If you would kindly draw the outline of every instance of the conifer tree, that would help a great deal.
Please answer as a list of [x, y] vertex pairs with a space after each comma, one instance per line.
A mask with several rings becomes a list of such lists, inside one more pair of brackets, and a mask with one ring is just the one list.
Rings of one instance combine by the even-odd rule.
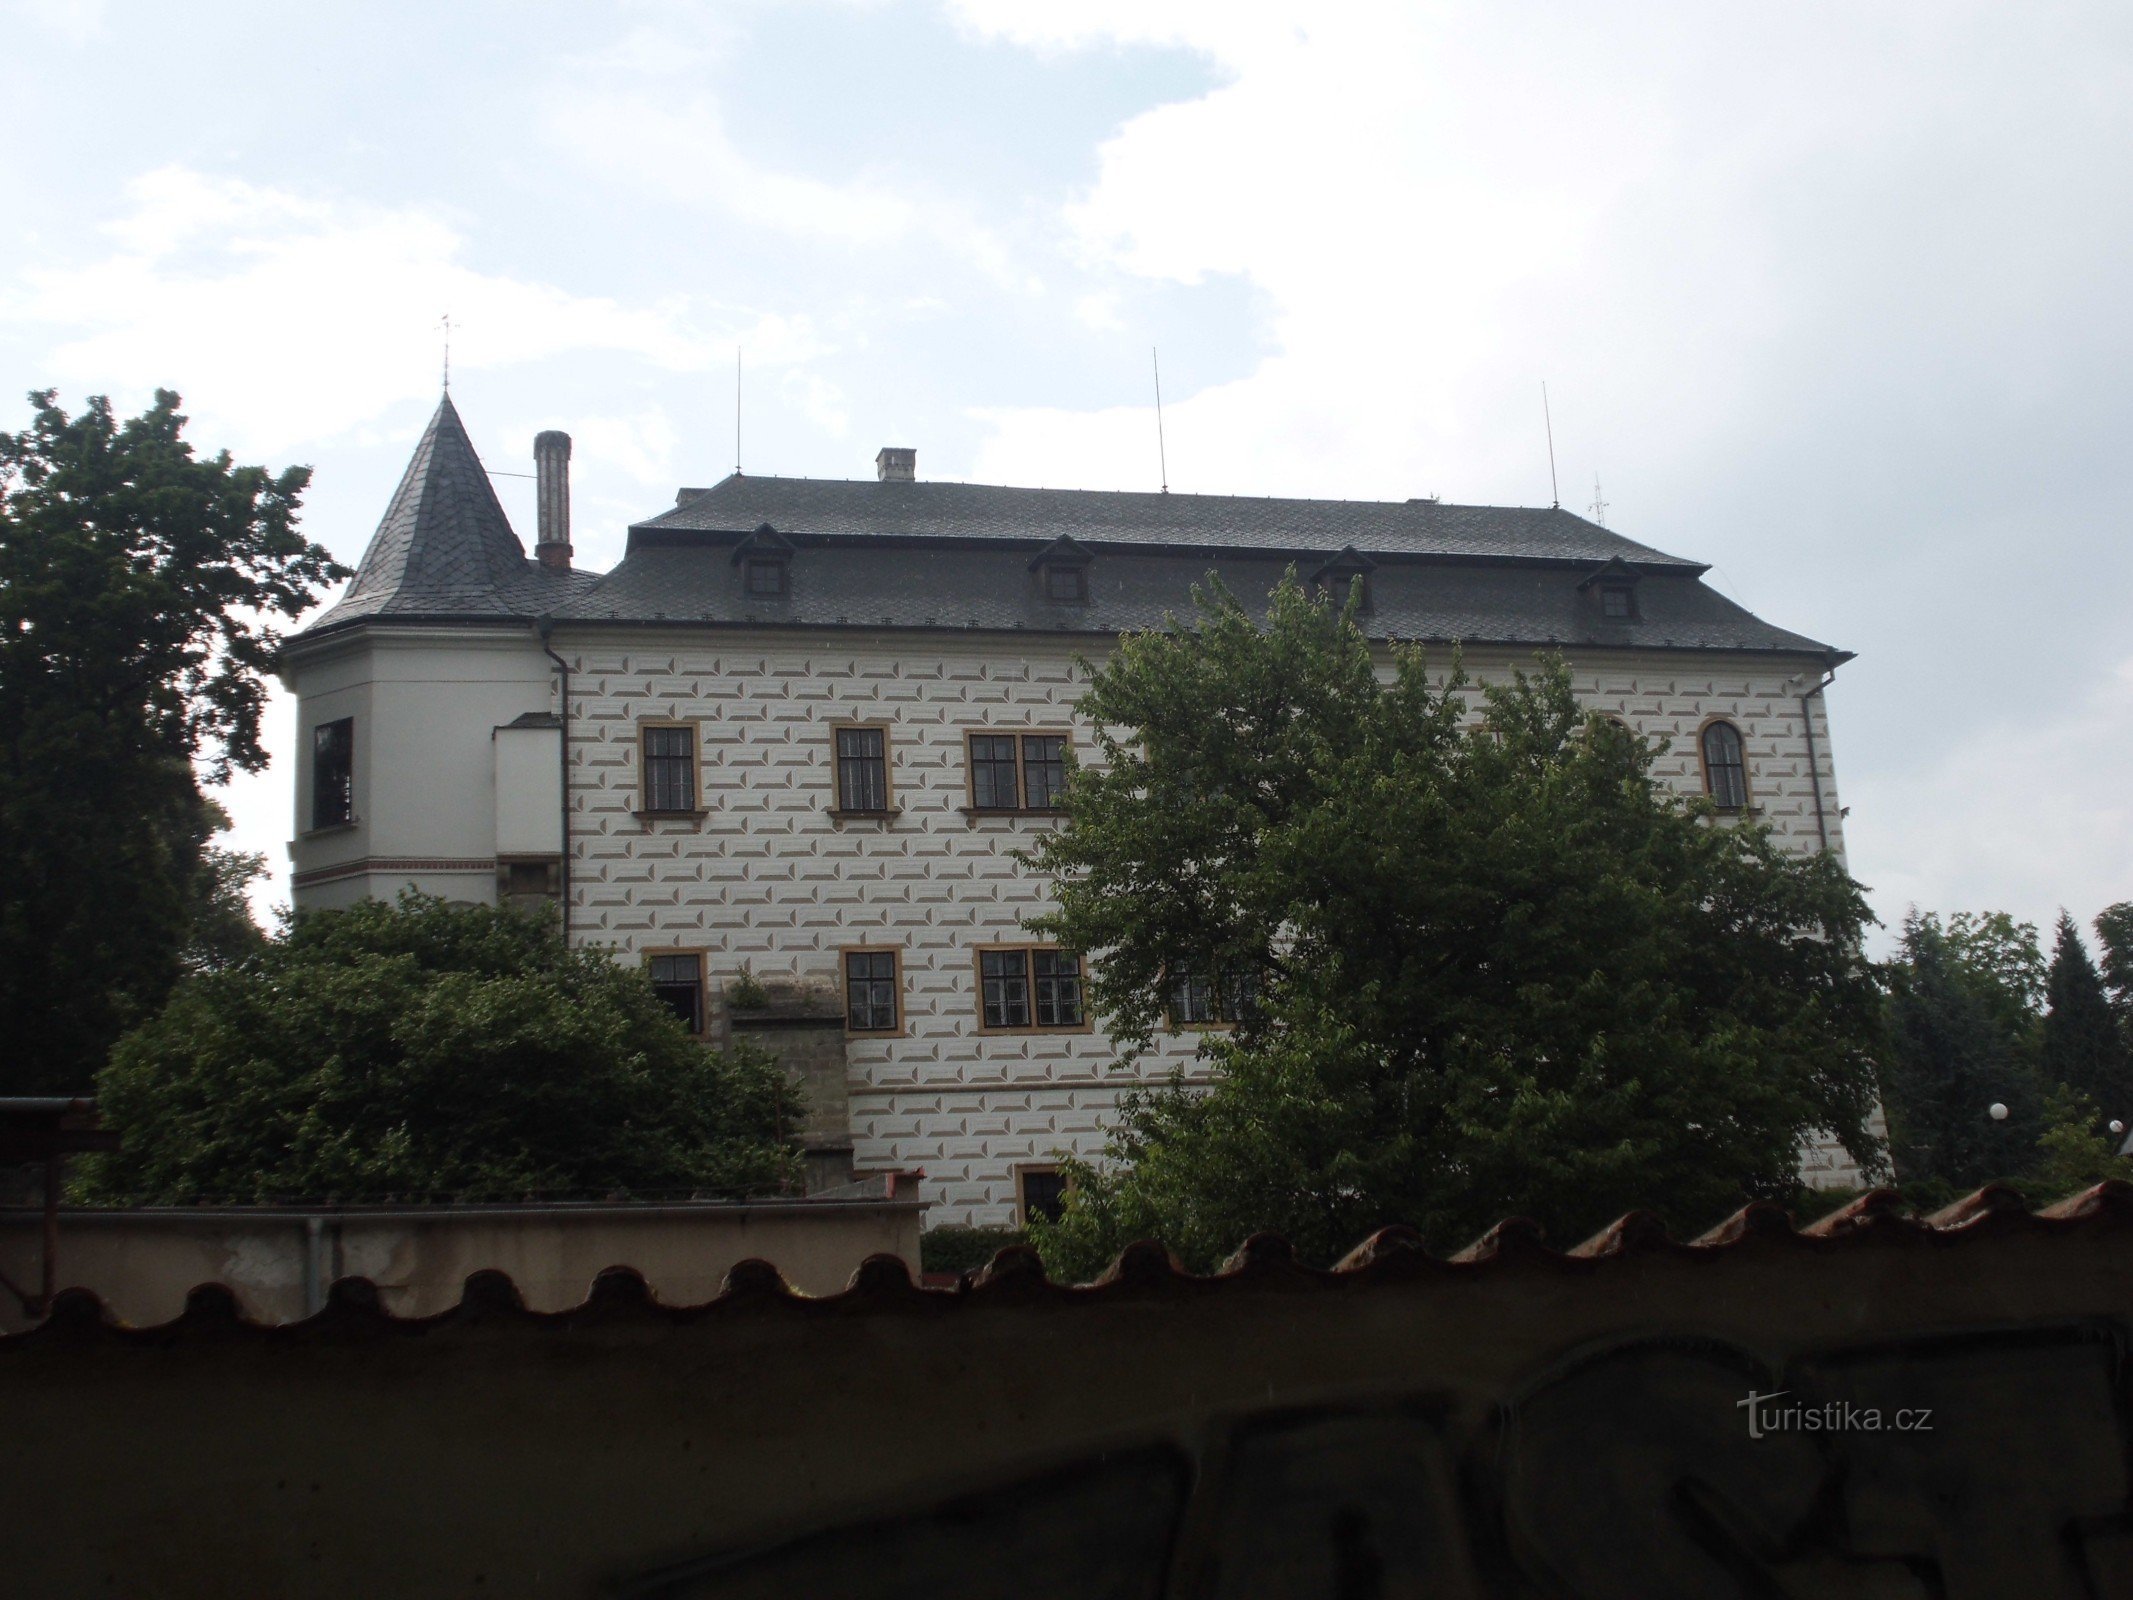
[[2101, 974], [2114, 1014], [2118, 1021], [2121, 1040], [2128, 1052], [2133, 1054], [2133, 901], [2112, 904], [2097, 916], [2094, 925], [2102, 952]]
[[[1898, 1182], [1925, 1193], [1971, 1189], [1990, 1181], [2013, 1177], [2025, 1168], [2048, 1121], [2046, 1087], [2036, 1075], [2037, 1005], [2045, 979], [2035, 926], [1999, 913], [1958, 913], [1947, 919], [1914, 910], [1903, 923], [1897, 957], [1884, 969], [1889, 989], [1889, 1042], [1879, 1073]], [[1989, 1116], [1995, 1103], [2008, 1107], [2004, 1120]]]
[[2124, 1041], [2112, 1013], [2104, 982], [2071, 917], [2062, 911], [2056, 930], [2055, 945], [2046, 981], [2046, 1009], [2040, 1043], [2039, 1073], [2047, 1085], [2064, 1086], [2094, 1103], [2103, 1118], [2133, 1119], [2133, 1078]]

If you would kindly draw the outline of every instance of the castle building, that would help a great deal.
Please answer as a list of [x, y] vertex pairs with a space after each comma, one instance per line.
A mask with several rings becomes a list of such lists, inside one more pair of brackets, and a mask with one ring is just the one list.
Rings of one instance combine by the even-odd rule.
[[[883, 449], [875, 481], [732, 476], [631, 527], [624, 559], [604, 575], [571, 567], [567, 436], [537, 438], [538, 540], [528, 558], [448, 396], [430, 423], [347, 593], [286, 647], [282, 669], [301, 718], [293, 892], [300, 912], [415, 888], [466, 902], [559, 900], [569, 938], [646, 964], [659, 991], [707, 1038], [725, 1037], [743, 973], [841, 1047], [808, 1073], [831, 1166], [927, 1172], [935, 1222], [1004, 1222], [1056, 1202], [1058, 1153], [1093, 1154], [1123, 1089], [1196, 1062], [1190, 1026], [1124, 1071], [1087, 1010], [1079, 959], [1036, 942], [1022, 926], [1047, 889], [1014, 855], [1052, 826], [1070, 754], [1087, 749], [1076, 660], [1191, 607], [1190, 590], [1213, 570], [1240, 597], [1264, 595], [1286, 570], [1343, 588], [1359, 577], [1373, 636], [1460, 645], [1478, 678], [1503, 677], [1544, 648], [1565, 653], [1584, 703], [1671, 747], [1656, 768], [1666, 782], [1760, 817], [1795, 851], [1844, 850], [1822, 689], [1847, 654], [1761, 621], [1703, 583], [1706, 566], [1651, 549], [1561, 509], [1045, 490], [919, 480], [912, 449]], [[1833, 1144], [1803, 1158], [1811, 1182], [1857, 1178]], [[1222, 997], [1191, 987], [1173, 1000], [1182, 1023], [1215, 1020]]]

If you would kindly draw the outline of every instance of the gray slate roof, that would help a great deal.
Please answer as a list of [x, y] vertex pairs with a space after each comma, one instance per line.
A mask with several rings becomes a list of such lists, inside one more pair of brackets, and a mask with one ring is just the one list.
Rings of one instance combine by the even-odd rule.
[[347, 592], [305, 632], [305, 636], [370, 618], [528, 620], [554, 608], [595, 581], [593, 574], [552, 572], [529, 559], [500, 504], [448, 393], [431, 419]]
[[636, 526], [641, 529], [745, 532], [766, 521], [784, 533], [931, 539], [1045, 541], [1067, 534], [1084, 544], [1329, 553], [1350, 545], [1365, 553], [1600, 562], [1616, 556], [1637, 565], [1705, 570], [1702, 565], [1650, 549], [1562, 509], [1446, 505], [1424, 500], [1388, 502], [1037, 489], [948, 482], [893, 482], [735, 476], [707, 490], [683, 490], [675, 508]]
[[[1030, 563], [1041, 541], [1034, 535], [1019, 548], [975, 548], [953, 540], [893, 545], [855, 538], [800, 544], [791, 557], [787, 596], [776, 599], [747, 595], [730, 536], [637, 530], [625, 560], [587, 592], [555, 610], [560, 623], [786, 625], [813, 627], [954, 628], [1105, 635], [1163, 625], [1167, 614], [1190, 617], [1193, 589], [1213, 571], [1249, 607], [1259, 603], [1292, 562], [1259, 552], [1205, 554], [1099, 549], [1089, 566], [1087, 604], [1051, 603]], [[1378, 560], [1369, 577], [1373, 608], [1363, 621], [1373, 636], [1423, 641], [1770, 651], [1828, 656], [1829, 646], [1765, 623], [1702, 583], [1695, 567], [1679, 563], [1638, 577], [1636, 622], [1606, 619], [1597, 588], [1578, 589], [1589, 564]], [[1308, 579], [1313, 562], [1293, 563]]]
[[[1737, 650], [1837, 656], [1826, 644], [1767, 624], [1703, 584], [1704, 566], [1656, 551], [1560, 509], [1060, 491], [961, 484], [731, 477], [711, 490], [684, 490], [677, 507], [632, 528], [626, 558], [607, 575], [550, 572], [526, 558], [448, 396], [429, 425], [350, 589], [304, 636], [364, 622], [522, 621], [552, 613], [559, 624], [979, 629], [1107, 636], [1192, 615], [1194, 588], [1214, 572], [1248, 605], [1257, 604], [1292, 564], [1306, 578], [1350, 546], [1371, 566], [1369, 629], [1377, 637], [1490, 644]], [[790, 559], [788, 593], [775, 599], [746, 594], [736, 552], [744, 540]], [[1060, 553], [1087, 564], [1087, 603], [1049, 601], [1035, 558], [1064, 538]], [[1606, 619], [1598, 586], [1580, 584], [1607, 563], [1636, 580], [1638, 618]], [[749, 540], [766, 523], [779, 538]]]

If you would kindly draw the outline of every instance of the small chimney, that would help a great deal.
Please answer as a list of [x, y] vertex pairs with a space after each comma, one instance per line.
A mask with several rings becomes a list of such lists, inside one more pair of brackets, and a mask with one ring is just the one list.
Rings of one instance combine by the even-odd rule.
[[911, 447], [884, 447], [878, 452], [876, 460], [879, 482], [914, 482], [916, 474], [916, 449]]
[[571, 562], [569, 472], [571, 441], [567, 433], [551, 430], [539, 433], [534, 442], [537, 477], [538, 530], [535, 557], [544, 568], [567, 572]]

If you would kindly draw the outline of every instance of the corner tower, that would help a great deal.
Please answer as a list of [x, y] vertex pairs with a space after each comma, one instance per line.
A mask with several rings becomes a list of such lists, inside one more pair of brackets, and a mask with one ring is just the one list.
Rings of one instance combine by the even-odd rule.
[[291, 893], [298, 911], [395, 896], [406, 887], [475, 903], [554, 896], [562, 877], [562, 733], [555, 677], [534, 622], [594, 582], [551, 551], [547, 562], [528, 559], [448, 393], [433, 415], [345, 594], [284, 648], [279, 675], [296, 697], [299, 728]]

